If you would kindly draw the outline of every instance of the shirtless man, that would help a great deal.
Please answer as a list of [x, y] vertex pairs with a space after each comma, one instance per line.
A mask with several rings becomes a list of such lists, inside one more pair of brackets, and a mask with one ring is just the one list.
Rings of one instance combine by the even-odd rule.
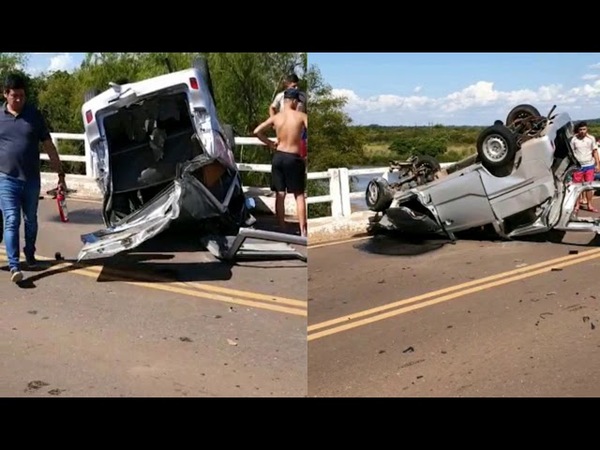
[[[307, 236], [307, 225], [305, 191], [306, 179], [306, 169], [305, 160], [301, 157], [303, 131], [308, 129], [307, 120], [307, 114], [296, 110], [300, 99], [300, 95], [298, 89], [288, 89], [284, 92], [283, 109], [265, 121], [254, 130], [254, 135], [274, 151], [272, 161], [272, 186], [276, 192], [276, 214], [280, 228], [285, 229], [285, 211], [284, 204], [286, 193], [291, 193], [295, 196], [301, 236]], [[277, 142], [273, 142], [264, 133], [270, 126], [276, 130]]]

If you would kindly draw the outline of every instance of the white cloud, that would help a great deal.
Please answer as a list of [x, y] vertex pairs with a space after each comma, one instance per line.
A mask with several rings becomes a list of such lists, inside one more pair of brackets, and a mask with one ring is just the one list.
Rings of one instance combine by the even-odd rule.
[[525, 89], [509, 91], [498, 90], [492, 81], [479, 81], [462, 89], [437, 98], [420, 95], [403, 96], [392, 94], [381, 94], [363, 98], [351, 89], [333, 89], [334, 95], [347, 97], [346, 111], [353, 119], [356, 124], [404, 125], [438, 123], [450, 125], [485, 125], [497, 119], [503, 120], [510, 109], [519, 104], [527, 103], [536, 106], [542, 114], [548, 112], [552, 106], [556, 105], [558, 110], [565, 106], [566, 111], [574, 111], [574, 119], [600, 117], [600, 77], [594, 77], [590, 82], [574, 88], [566, 89], [560, 85], [551, 85], [541, 86], [535, 89]]
[[590, 65], [589, 68], [594, 69], [600, 69], [600, 63], [595, 63], [597, 64]]
[[583, 80], [592, 80], [598, 78], [600, 75], [596, 74], [585, 74], [580, 78]]
[[414, 92], [417, 93], [418, 93], [422, 90], [422, 86], [418, 86], [414, 88]]
[[75, 62], [71, 54], [67, 53], [64, 53], [50, 58], [50, 62], [47, 71], [51, 72], [58, 71], [70, 71], [75, 69]]

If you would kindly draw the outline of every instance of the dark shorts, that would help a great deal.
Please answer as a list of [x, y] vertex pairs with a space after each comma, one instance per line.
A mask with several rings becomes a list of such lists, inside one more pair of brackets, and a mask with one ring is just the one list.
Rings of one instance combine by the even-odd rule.
[[279, 151], [275, 151], [272, 160], [272, 176], [271, 189], [277, 192], [286, 192], [296, 194], [305, 193], [306, 177], [306, 170], [305, 161], [300, 155]]

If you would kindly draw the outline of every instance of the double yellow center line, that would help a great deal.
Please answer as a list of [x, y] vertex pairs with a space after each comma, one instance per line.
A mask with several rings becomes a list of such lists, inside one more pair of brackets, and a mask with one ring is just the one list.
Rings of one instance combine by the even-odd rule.
[[314, 340], [376, 322], [422, 308], [444, 302], [488, 289], [531, 277], [572, 265], [600, 258], [600, 249], [595, 249], [572, 255], [562, 257], [479, 279], [416, 296], [323, 322], [308, 326], [308, 341]]
[[[301, 316], [307, 317], [307, 302], [305, 301], [257, 293], [238, 290], [196, 282], [176, 282], [167, 278], [148, 274], [137, 271], [128, 271], [105, 267], [88, 265], [80, 263], [63, 262], [54, 264], [46, 270], [50, 273], [67, 272], [97, 279], [101, 273], [117, 281], [121, 281], [129, 284], [192, 297], [218, 301]], [[39, 260], [49, 261], [54, 259], [38, 256]], [[0, 255], [6, 256], [4, 249], [0, 249]]]

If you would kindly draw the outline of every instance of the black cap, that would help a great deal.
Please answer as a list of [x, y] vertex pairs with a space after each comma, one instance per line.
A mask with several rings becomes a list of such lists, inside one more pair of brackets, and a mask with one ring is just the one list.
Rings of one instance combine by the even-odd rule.
[[298, 89], [292, 88], [284, 91], [284, 99], [291, 99], [300, 100], [300, 94]]

